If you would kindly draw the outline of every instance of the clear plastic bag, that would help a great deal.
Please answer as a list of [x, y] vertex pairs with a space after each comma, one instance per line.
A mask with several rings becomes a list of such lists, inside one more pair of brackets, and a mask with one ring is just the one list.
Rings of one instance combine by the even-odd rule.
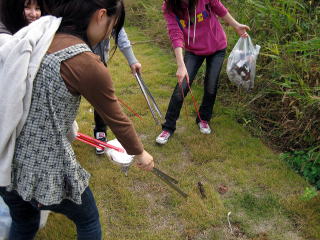
[[249, 90], [253, 89], [254, 85], [254, 81], [256, 70], [256, 60], [260, 50], [260, 46], [258, 45], [254, 46], [252, 42], [250, 37], [245, 38], [240, 38], [234, 47], [228, 59], [227, 68], [227, 74], [230, 81], [234, 83], [239, 87], [243, 87], [244, 89]]

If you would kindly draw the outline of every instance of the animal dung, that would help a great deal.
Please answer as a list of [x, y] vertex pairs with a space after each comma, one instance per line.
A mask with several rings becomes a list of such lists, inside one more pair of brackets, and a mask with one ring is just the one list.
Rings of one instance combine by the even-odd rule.
[[206, 195], [203, 183], [202, 182], [198, 182], [198, 188], [202, 199], [206, 198]]

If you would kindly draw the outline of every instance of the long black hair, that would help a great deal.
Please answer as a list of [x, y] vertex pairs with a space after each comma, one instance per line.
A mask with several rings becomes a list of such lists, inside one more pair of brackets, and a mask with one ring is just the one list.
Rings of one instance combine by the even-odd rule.
[[[166, 8], [167, 11], [172, 12], [177, 16], [180, 17], [182, 17], [184, 14], [182, 7], [183, 3], [182, 4], [182, 0], [165, 0]], [[198, 2], [198, 0], [188, 0], [188, 9], [191, 14], [193, 14], [195, 8]]]
[[43, 8], [42, 1], [32, 0], [1, 0], [0, 3], [0, 19], [1, 21], [9, 31], [13, 34], [15, 33], [22, 28], [28, 25], [28, 23], [25, 17], [24, 11], [25, 5], [35, 2], [40, 6], [41, 13], [44, 9]]
[[52, 11], [57, 8], [57, 7], [62, 5], [67, 2], [69, 1], [67, 0], [38, 0], [39, 3], [40, 1], [43, 6], [44, 10], [43, 16], [44, 15], [48, 15], [52, 14]]
[[116, 17], [116, 23], [113, 29], [113, 33], [116, 43], [118, 42], [118, 36], [120, 31], [124, 24], [125, 16], [125, 12], [124, 5], [122, 0], [64, 0], [61, 5], [57, 6], [52, 11], [52, 15], [63, 18], [60, 26], [57, 32], [68, 33], [79, 37], [89, 44], [87, 36], [87, 30], [91, 17], [96, 10], [104, 8], [107, 9], [107, 14], [109, 17], [114, 16]]

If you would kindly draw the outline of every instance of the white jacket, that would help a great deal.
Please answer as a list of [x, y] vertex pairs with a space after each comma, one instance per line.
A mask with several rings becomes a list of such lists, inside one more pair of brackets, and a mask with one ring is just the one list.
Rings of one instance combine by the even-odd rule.
[[45, 16], [25, 27], [9, 38], [6, 38], [5, 42], [0, 47], [0, 186], [6, 186], [10, 184], [11, 180], [11, 168], [14, 152], [16, 139], [19, 135], [26, 120], [29, 111], [31, 100], [33, 81], [36, 75], [42, 60], [49, 47], [54, 36], [61, 22], [61, 18], [57, 18], [52, 16]]
[[0, 36], [0, 47], [11, 39], [12, 39], [12, 35], [4, 33], [1, 33]]

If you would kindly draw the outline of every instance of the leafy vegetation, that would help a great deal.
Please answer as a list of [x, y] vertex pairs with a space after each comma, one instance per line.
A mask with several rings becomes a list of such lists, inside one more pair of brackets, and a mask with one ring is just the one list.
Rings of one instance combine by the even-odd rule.
[[281, 157], [283, 160], [287, 161], [290, 166], [300, 174], [304, 176], [311, 184], [315, 185], [317, 189], [320, 189], [320, 153], [316, 152], [313, 151], [315, 150], [311, 150], [307, 152], [303, 151], [296, 151], [282, 154]]

